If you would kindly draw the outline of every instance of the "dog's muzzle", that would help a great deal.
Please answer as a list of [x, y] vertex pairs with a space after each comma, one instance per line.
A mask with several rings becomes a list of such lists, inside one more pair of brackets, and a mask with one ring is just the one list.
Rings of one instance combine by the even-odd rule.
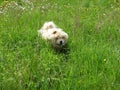
[[65, 45], [65, 41], [63, 39], [59, 39], [58, 41], [57, 39], [57, 45], [61, 46]]
[[63, 43], [63, 41], [60, 41], [60, 45], [64, 44]]

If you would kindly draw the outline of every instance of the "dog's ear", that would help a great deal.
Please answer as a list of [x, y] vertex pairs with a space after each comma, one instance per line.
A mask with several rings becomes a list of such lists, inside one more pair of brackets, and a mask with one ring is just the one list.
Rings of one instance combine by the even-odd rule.
[[44, 23], [44, 24], [42, 28], [46, 30], [48, 29], [52, 29], [52, 28], [56, 27], [54, 23], [52, 22], [48, 22]]
[[49, 28], [53, 28], [55, 27], [51, 24], [47, 27]]

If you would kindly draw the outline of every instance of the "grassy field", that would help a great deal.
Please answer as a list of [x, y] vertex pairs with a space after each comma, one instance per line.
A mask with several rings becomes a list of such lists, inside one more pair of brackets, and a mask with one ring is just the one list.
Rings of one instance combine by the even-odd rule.
[[[29, 1], [21, 0], [16, 0], [16, 2], [9, 0], [7, 1], [0, 1], [0, 90], [120, 90], [120, 6], [118, 1], [112, 0], [51, 0], [33, 0]], [[64, 51], [60, 52], [53, 49], [48, 43], [43, 41], [39, 36], [38, 38], [37, 30], [47, 21], [53, 21], [60, 27], [64, 29], [69, 35], [69, 39], [66, 47]]]

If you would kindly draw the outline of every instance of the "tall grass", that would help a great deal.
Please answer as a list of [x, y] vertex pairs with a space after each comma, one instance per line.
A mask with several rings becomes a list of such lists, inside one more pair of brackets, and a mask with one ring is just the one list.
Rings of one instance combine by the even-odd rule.
[[[0, 13], [0, 90], [15, 90], [13, 89], [21, 90], [34, 90], [38, 89], [45, 90], [87, 90], [85, 89], [92, 90], [119, 90], [120, 88], [120, 27], [120, 9], [119, 5], [115, 2], [110, 0], [91, 0], [93, 1], [85, 0], [61, 0], [57, 1], [51, 0], [52, 1], [46, 0], [36, 0], [30, 1], [19, 0], [15, 1], [1, 2]], [[55, 22], [58, 26], [64, 29], [69, 35], [69, 39], [66, 48], [62, 52], [56, 51], [46, 42], [41, 39], [41, 38], [37, 36], [37, 30], [42, 26], [45, 21], [51, 21], [51, 20]]]

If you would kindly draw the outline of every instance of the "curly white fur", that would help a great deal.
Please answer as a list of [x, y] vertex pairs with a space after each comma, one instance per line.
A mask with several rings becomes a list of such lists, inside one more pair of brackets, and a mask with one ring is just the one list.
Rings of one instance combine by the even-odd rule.
[[65, 45], [67, 41], [68, 37], [68, 34], [62, 30], [62, 29], [57, 27], [57, 26], [51, 21], [49, 22], [44, 23], [44, 24], [40, 30], [38, 30], [38, 35], [40, 36], [41, 35], [43, 39], [47, 40], [55, 47], [61, 47]]

